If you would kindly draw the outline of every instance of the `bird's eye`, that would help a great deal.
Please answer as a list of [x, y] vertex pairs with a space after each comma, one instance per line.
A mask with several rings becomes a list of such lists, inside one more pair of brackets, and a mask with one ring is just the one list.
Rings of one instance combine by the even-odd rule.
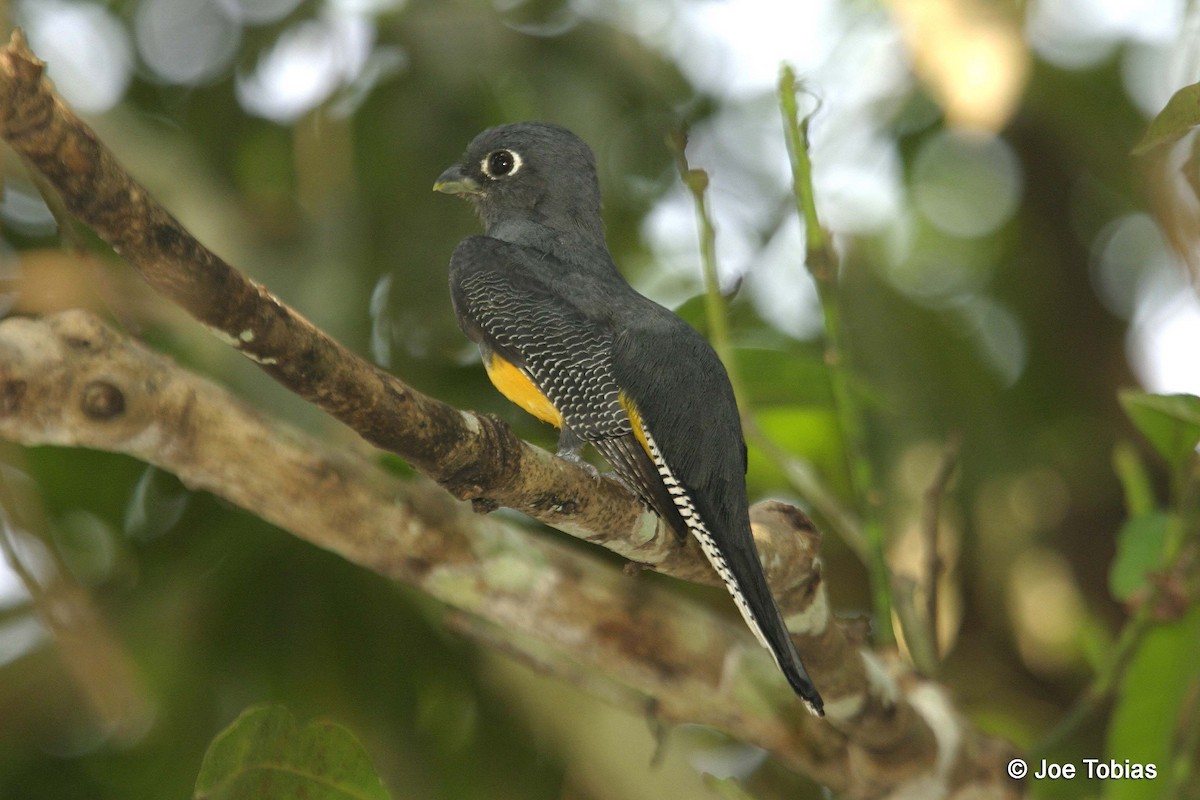
[[521, 166], [521, 160], [518, 154], [510, 150], [497, 150], [485, 157], [481, 166], [485, 175], [494, 179], [515, 174]]

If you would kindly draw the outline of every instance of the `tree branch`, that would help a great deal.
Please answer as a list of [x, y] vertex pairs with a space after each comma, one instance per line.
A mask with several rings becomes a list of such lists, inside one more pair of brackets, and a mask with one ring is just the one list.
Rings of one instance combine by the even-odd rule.
[[757, 504], [751, 512], [756, 536], [769, 543], [791, 542], [796, 563], [788, 569], [807, 576], [781, 594], [781, 605], [792, 610], [792, 628], [811, 631], [798, 640], [830, 700], [826, 709], [832, 727], [803, 712], [765, 654], [733, 620], [567, 546], [493, 517], [478, 516], [429, 484], [398, 480], [363, 458], [334, 450], [299, 431], [267, 418], [214, 384], [125, 338], [85, 311], [68, 311], [43, 320], [16, 318], [0, 322], [0, 437], [23, 444], [79, 446], [129, 454], [175, 474], [192, 488], [209, 490], [312, 543], [383, 575], [413, 585], [450, 606], [484, 621], [476, 634], [549, 673], [594, 690], [600, 685], [616, 685], [603, 695], [669, 723], [687, 722], [711, 725], [764, 748], [782, 763], [850, 797], [881, 797], [917, 786], [933, 799], [970, 785], [1002, 790], [1007, 746], [973, 732], [954, 711], [941, 688], [918, 679], [899, 661], [883, 661], [850, 641], [829, 618], [828, 601], [815, 560], [820, 538], [798, 511], [776, 502]]

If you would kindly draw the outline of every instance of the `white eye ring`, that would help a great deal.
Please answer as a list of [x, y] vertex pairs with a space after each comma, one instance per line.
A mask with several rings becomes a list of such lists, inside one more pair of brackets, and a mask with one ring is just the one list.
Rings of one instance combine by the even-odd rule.
[[[492, 179], [510, 177], [519, 171], [523, 163], [519, 154], [513, 150], [505, 149], [499, 149], [488, 154], [481, 160], [480, 167], [484, 175]], [[507, 170], [505, 161], [511, 161], [511, 165], [507, 165]]]

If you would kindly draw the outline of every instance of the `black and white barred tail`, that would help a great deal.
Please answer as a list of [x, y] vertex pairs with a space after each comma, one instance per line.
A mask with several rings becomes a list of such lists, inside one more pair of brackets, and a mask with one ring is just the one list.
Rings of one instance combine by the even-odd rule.
[[[637, 417], [633, 417], [634, 430], [654, 464], [661, 481], [689, 532], [696, 538], [703, 552], [725, 585], [748, 626], [762, 645], [768, 650], [793, 689], [817, 716], [823, 716], [823, 702], [804, 666], [786, 629], [781, 613], [770, 596], [748, 525], [745, 534], [748, 538], [757, 571], [745, 570], [746, 574], [736, 574], [717, 539], [709, 529], [685, 487], [680, 483], [667, 463], [653, 437]], [[757, 584], [759, 597], [766, 597], [765, 602], [754, 603], [744, 585], [750, 582]]]

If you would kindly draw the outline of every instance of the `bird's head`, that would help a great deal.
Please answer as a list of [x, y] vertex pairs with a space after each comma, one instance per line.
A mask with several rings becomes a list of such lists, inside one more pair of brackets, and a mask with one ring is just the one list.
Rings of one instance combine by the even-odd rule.
[[488, 128], [473, 139], [462, 158], [439, 176], [433, 188], [438, 191], [462, 196], [474, 202], [486, 229], [491, 232], [499, 227], [519, 226], [523, 223], [537, 223], [561, 232], [578, 233], [603, 241], [599, 190], [594, 156], [585, 142], [564, 127], [544, 122], [523, 122]]

